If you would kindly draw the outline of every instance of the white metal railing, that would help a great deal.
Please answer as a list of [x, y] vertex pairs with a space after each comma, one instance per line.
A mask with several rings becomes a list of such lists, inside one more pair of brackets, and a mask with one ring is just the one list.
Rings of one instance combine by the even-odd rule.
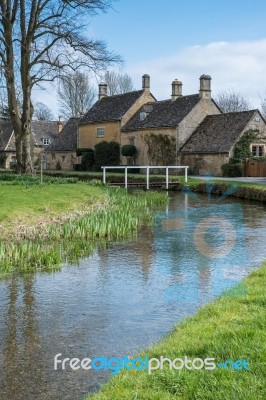
[[104, 169], [103, 170], [103, 183], [106, 184], [106, 170], [111, 169], [124, 169], [125, 171], [125, 188], [129, 187], [128, 186], [128, 169], [146, 169], [146, 188], [149, 189], [150, 168], [151, 169], [165, 169], [166, 171], [166, 188], [168, 191], [169, 187], [169, 169], [185, 169], [185, 183], [187, 183], [188, 170], [189, 166], [104, 166], [100, 168]]

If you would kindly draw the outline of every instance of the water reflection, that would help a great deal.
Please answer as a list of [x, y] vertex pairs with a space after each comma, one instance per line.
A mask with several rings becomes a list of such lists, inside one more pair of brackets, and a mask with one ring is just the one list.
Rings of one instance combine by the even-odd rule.
[[[86, 392], [97, 389], [107, 378], [106, 372], [70, 371], [53, 371], [53, 358], [58, 353], [62, 353], [63, 357], [93, 357], [103, 355], [109, 357], [133, 354], [155, 342], [172, 327], [173, 323], [194, 312], [201, 305], [212, 299], [224, 288], [240, 279], [266, 256], [265, 240], [266, 224], [265, 206], [241, 202], [243, 217], [240, 225], [235, 200], [227, 200], [223, 205], [220, 215], [225, 216], [234, 224], [238, 221], [237, 228], [239, 247], [233, 271], [229, 262], [223, 263], [223, 268], [217, 268], [216, 261], [198, 253], [193, 238], [193, 231], [201, 216], [209, 216], [214, 204], [201, 195], [201, 203], [186, 195], [179, 193], [172, 198], [167, 211], [168, 222], [155, 226], [154, 230], [144, 229], [138, 237], [132, 240], [100, 247], [93, 256], [82, 260], [78, 266], [66, 266], [58, 273], [14, 276], [0, 282], [0, 400], [46, 400], [81, 399]], [[220, 245], [224, 235], [216, 235], [216, 246]], [[246, 247], [246, 262], [241, 258]]]

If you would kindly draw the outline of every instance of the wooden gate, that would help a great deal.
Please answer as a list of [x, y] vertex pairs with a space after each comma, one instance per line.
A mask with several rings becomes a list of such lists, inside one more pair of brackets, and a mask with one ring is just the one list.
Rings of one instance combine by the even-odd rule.
[[250, 177], [266, 177], [266, 161], [252, 160], [246, 160], [245, 165], [245, 176]]

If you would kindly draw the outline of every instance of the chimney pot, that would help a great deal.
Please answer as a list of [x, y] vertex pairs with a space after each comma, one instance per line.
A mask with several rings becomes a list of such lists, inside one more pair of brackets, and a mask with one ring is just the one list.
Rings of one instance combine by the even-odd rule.
[[203, 74], [199, 79], [200, 79], [200, 88], [199, 93], [201, 98], [204, 99], [211, 99], [211, 77], [212, 76]]
[[182, 82], [177, 79], [175, 79], [172, 83], [172, 101], [175, 101], [177, 98], [182, 97]]
[[99, 100], [100, 100], [105, 97], [107, 97], [107, 84], [103, 83], [100, 83], [99, 86]]
[[59, 120], [57, 123], [57, 132], [58, 134], [62, 131], [63, 127], [63, 123]]
[[149, 91], [150, 89], [150, 76], [148, 74], [144, 74], [142, 77], [142, 89], [146, 91]]

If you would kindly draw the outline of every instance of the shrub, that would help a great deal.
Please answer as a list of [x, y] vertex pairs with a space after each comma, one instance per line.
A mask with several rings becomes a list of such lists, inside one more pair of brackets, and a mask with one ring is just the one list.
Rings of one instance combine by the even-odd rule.
[[56, 170], [61, 170], [62, 168], [60, 161], [58, 160], [56, 164]]
[[91, 170], [93, 166], [95, 163], [94, 150], [92, 149], [88, 149], [88, 150], [83, 152], [82, 154], [82, 158], [81, 165], [83, 170], [86, 171]]
[[83, 153], [91, 151], [93, 151], [93, 149], [89, 148], [78, 148], [77, 150], [76, 148], [76, 153], [77, 157], [82, 156], [83, 154]]
[[248, 158], [251, 158], [252, 154], [251, 156], [250, 146], [253, 141], [258, 138], [259, 134], [259, 130], [249, 130], [245, 132], [244, 132], [243, 136], [239, 139], [235, 145], [234, 150], [234, 155], [232, 161], [234, 164], [238, 164], [239, 162], [243, 161]]
[[242, 164], [238, 163], [226, 163], [221, 166], [222, 174], [223, 177], [238, 177], [243, 176], [244, 168]]
[[74, 171], [83, 171], [83, 168], [81, 164], [74, 164], [73, 167]]
[[95, 164], [94, 151], [93, 149], [89, 148], [80, 148], [76, 150], [76, 153], [77, 157], [82, 156], [81, 164], [75, 164], [74, 169], [74, 170], [79, 171], [85, 171], [92, 170], [93, 165]]
[[126, 144], [128, 145], [123, 145], [121, 149], [121, 152], [122, 156], [128, 157], [132, 157], [136, 155], [137, 150], [135, 146], [130, 144]]
[[120, 147], [118, 143], [113, 141], [109, 142], [103, 141], [95, 145], [95, 153], [94, 153], [96, 169], [101, 170], [101, 166], [114, 165], [119, 165], [120, 163]]

